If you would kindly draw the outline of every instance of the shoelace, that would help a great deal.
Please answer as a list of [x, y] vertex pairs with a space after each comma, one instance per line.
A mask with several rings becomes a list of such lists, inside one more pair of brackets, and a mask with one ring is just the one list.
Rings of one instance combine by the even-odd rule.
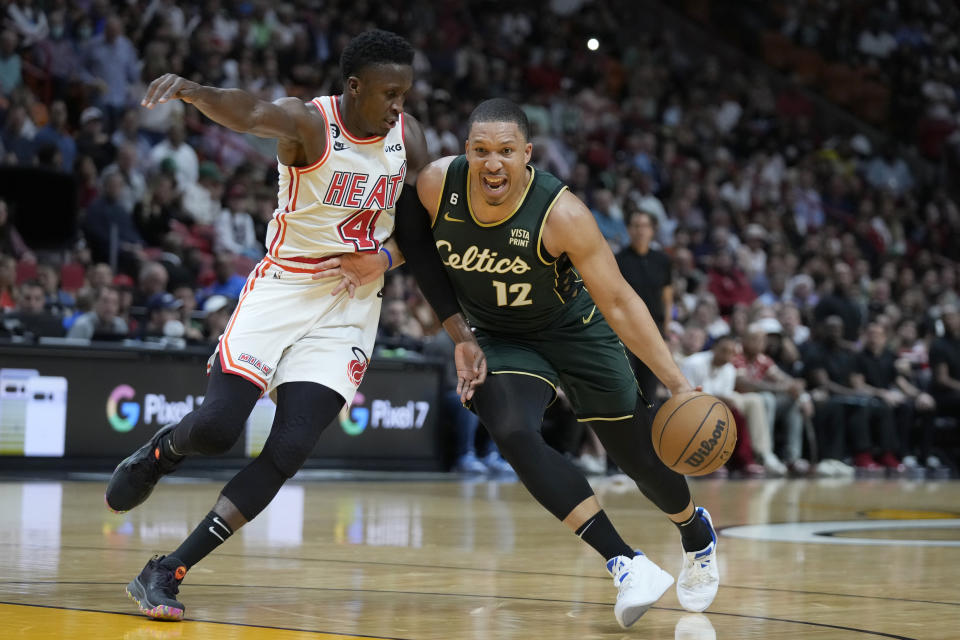
[[154, 467], [159, 462], [154, 453], [156, 445], [151, 441], [149, 448], [148, 455], [142, 457], [136, 460], [128, 467], [130, 471], [138, 470], [145, 467], [150, 468]]
[[614, 585], [619, 588], [624, 580], [626, 580], [629, 575], [629, 568], [628, 563], [619, 563], [613, 568], [612, 575], [614, 581]]
[[176, 596], [179, 591], [179, 586], [180, 582], [174, 577], [173, 573], [164, 571], [158, 575], [156, 582], [158, 587], [160, 587], [164, 594], [169, 597]]
[[164, 567], [160, 566], [158, 561], [154, 576], [154, 584], [161, 589], [164, 594], [169, 597], [176, 596], [179, 591], [180, 580], [175, 577], [175, 573]]
[[684, 586], [691, 587], [697, 586], [709, 583], [713, 581], [709, 571], [716, 556], [712, 553], [699, 559], [691, 556], [695, 554], [690, 553], [686, 555], [685, 562], [689, 568], [684, 581]]
[[620, 590], [630, 586], [634, 578], [635, 573], [632, 569], [630, 560], [620, 565], [620, 569], [617, 573], [614, 580]]
[[630, 587], [632, 583], [634, 576], [634, 572], [632, 571], [626, 570], [627, 572], [620, 584], [619, 589], [623, 590]]

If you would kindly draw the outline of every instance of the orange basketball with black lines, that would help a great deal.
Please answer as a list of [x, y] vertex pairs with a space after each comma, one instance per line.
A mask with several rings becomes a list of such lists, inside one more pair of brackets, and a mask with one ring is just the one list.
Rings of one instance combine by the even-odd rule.
[[694, 391], [673, 396], [660, 408], [654, 419], [652, 430], [652, 438], [654, 449], [664, 464], [680, 474], [695, 476], [708, 474], [718, 469], [730, 458], [737, 440], [737, 429], [731, 413], [726, 405], [717, 397], [701, 392]]

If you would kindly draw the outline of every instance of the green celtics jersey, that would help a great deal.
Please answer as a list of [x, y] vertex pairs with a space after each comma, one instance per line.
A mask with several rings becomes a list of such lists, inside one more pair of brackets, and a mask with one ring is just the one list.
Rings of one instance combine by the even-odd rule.
[[582, 284], [582, 280], [566, 256], [556, 258], [548, 254], [542, 244], [542, 229], [550, 211], [566, 187], [560, 180], [548, 173], [530, 167], [532, 177], [517, 209], [503, 220], [493, 223], [481, 223], [472, 213], [468, 185], [468, 162], [461, 154], [448, 165], [433, 231], [438, 250], [456, 290], [461, 307], [473, 326], [489, 331], [516, 334], [525, 334], [565, 324], [575, 314], [590, 314], [593, 304]]

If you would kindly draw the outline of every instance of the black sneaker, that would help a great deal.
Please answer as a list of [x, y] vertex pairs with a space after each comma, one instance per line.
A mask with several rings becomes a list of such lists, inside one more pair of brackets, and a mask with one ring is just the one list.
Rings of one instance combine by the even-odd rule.
[[126, 589], [128, 596], [136, 602], [141, 612], [151, 618], [163, 620], [178, 621], [183, 619], [185, 608], [176, 598], [180, 584], [186, 573], [186, 566], [178, 559], [172, 556], [154, 556], [135, 579], [129, 583]]
[[181, 461], [171, 462], [164, 457], [160, 449], [160, 439], [174, 428], [176, 424], [170, 424], [163, 427], [155, 433], [151, 440], [121, 462], [114, 471], [106, 489], [105, 500], [108, 508], [117, 513], [126, 512], [144, 502], [150, 495], [160, 477], [174, 471], [179, 465]]

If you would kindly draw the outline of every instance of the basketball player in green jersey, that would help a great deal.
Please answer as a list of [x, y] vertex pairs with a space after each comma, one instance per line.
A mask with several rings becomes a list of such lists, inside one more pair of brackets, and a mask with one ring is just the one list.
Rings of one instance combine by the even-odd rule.
[[[644, 303], [625, 280], [589, 209], [555, 177], [529, 165], [532, 149], [527, 118], [519, 107], [506, 99], [483, 101], [471, 114], [465, 155], [443, 158], [428, 165], [418, 177], [417, 191], [432, 224], [434, 240], [463, 308], [485, 353], [491, 375], [475, 392], [472, 406], [525, 486], [543, 506], [603, 556], [619, 590], [614, 616], [624, 628], [634, 623], [672, 585], [673, 577], [622, 540], [577, 466], [546, 444], [540, 433], [543, 411], [555, 399], [558, 384], [564, 388], [580, 421], [589, 422], [617, 465], [636, 482], [641, 491], [679, 527], [684, 557], [677, 585], [678, 600], [686, 610], [704, 611], [714, 599], [719, 585], [715, 532], [706, 509], [694, 507], [685, 478], [666, 467], [652, 450], [650, 407], [640, 393], [621, 340], [676, 394], [693, 390], [675, 363]], [[378, 257], [355, 254], [329, 260], [316, 277], [344, 277], [339, 286], [349, 288], [381, 273], [384, 266]]]

